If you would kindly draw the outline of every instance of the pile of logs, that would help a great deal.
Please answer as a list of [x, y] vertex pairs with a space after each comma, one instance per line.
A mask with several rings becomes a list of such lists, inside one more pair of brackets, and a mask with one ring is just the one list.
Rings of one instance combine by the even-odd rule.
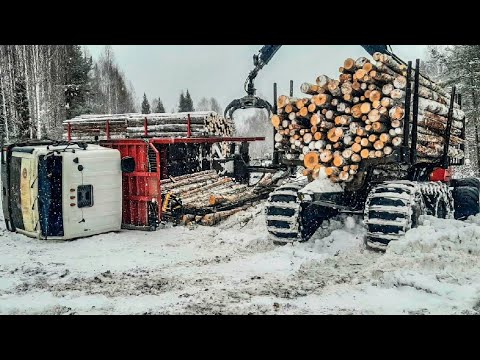
[[[286, 159], [303, 161], [305, 168], [304, 174], [316, 179], [323, 167], [329, 179], [335, 182], [348, 182], [353, 180], [356, 174], [360, 171], [365, 160], [386, 157], [403, 143], [406, 89], [407, 85], [407, 67], [386, 54], [375, 53], [372, 60], [362, 57], [356, 60], [347, 58], [341, 68], [338, 79], [331, 79], [323, 74], [318, 77], [315, 84], [303, 83], [299, 90], [310, 97], [296, 98], [281, 95], [277, 101], [278, 113], [272, 116], [271, 121], [276, 130], [275, 139], [275, 148], [285, 152]], [[449, 94], [435, 82], [420, 74], [419, 81], [419, 109], [417, 139], [418, 162], [434, 162], [443, 156], [444, 139], [450, 100]], [[460, 138], [466, 115], [454, 103], [453, 120], [451, 132], [449, 156], [455, 158], [462, 158], [465, 154], [457, 147], [465, 140]], [[413, 88], [414, 70], [411, 75]]]
[[235, 131], [233, 121], [220, 116], [216, 112], [208, 111], [198, 111], [198, 112], [138, 114], [139, 113], [125, 114], [111, 114], [107, 115], [95, 114], [82, 115], [63, 122], [64, 130], [64, 138], [68, 138], [68, 127], [70, 126], [72, 140], [103, 140], [107, 138], [107, 120], [111, 140], [112, 139], [145, 137], [145, 118], [147, 125], [147, 137], [186, 137], [188, 134], [188, 115], [190, 115], [190, 136], [194, 137], [213, 136], [233, 136]]
[[161, 188], [162, 194], [181, 202], [184, 214], [181, 220], [182, 224], [196, 223], [209, 226], [214, 225], [231, 215], [248, 207], [254, 202], [267, 195], [269, 191], [268, 187], [262, 188], [259, 192], [259, 187], [255, 187], [237, 183], [232, 178], [219, 176], [215, 170], [207, 170], [191, 174], [175, 177], [161, 181]]

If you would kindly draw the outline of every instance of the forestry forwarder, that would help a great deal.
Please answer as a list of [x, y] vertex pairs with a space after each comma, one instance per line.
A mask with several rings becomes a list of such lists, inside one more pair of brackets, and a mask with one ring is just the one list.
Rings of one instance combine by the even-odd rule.
[[[442, 156], [429, 162], [421, 162], [417, 156], [417, 133], [419, 106], [419, 77], [423, 76], [418, 71], [420, 62], [417, 58], [415, 68], [408, 62], [403, 143], [389, 155], [381, 158], [364, 160], [360, 166], [359, 174], [354, 181], [346, 183], [343, 191], [327, 192], [321, 189], [304, 189], [308, 182], [304, 178], [299, 179], [294, 177], [296, 166], [304, 166], [303, 161], [295, 160], [287, 160], [284, 153], [274, 149], [273, 167], [286, 169], [293, 175], [270, 194], [266, 207], [267, 228], [270, 238], [277, 244], [308, 240], [323, 222], [341, 213], [354, 214], [363, 214], [367, 232], [366, 245], [373, 249], [384, 250], [390, 241], [401, 239], [408, 230], [417, 226], [420, 215], [427, 214], [442, 218], [451, 217], [453, 212], [455, 219], [465, 219], [480, 212], [480, 181], [475, 178], [451, 179], [451, 165], [464, 165], [464, 159], [449, 158], [448, 154], [452, 127], [454, 102], [461, 108], [461, 94], [455, 94], [455, 87], [452, 88]], [[266, 101], [256, 97], [253, 81], [261, 68], [268, 63], [281, 45], [267, 45], [260, 50], [260, 54], [254, 56], [255, 69], [249, 74], [246, 85], [247, 96], [241, 99], [232, 101], [225, 111], [231, 117], [236, 109], [260, 108], [277, 114], [276, 103], [277, 95], [274, 83], [274, 108]], [[379, 52], [392, 56], [398, 63], [407, 64], [389, 51], [386, 45], [362, 45], [370, 55]], [[465, 119], [459, 137], [465, 140]], [[291, 80], [290, 85], [290, 96], [293, 96], [293, 85]], [[464, 144], [458, 146], [464, 152]]]

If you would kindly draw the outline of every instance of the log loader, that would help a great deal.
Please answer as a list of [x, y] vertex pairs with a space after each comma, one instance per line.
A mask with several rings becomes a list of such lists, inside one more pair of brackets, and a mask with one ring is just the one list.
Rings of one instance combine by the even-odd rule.
[[[419, 113], [419, 90], [426, 77], [419, 72], [421, 62], [417, 59], [414, 69], [411, 62], [406, 63], [388, 50], [386, 45], [361, 45], [371, 55], [378, 52], [386, 54], [407, 68], [407, 84], [403, 128], [404, 134], [402, 143], [385, 157], [363, 160], [354, 181], [344, 183], [341, 188], [320, 186], [310, 178], [295, 176], [297, 168], [304, 165], [303, 161], [289, 159], [283, 151], [275, 148], [272, 166], [283, 170], [288, 169], [291, 176], [287, 179], [271, 193], [266, 205], [266, 219], [269, 236], [276, 245], [308, 240], [323, 222], [341, 213], [363, 215], [365, 225], [367, 229], [366, 246], [372, 249], [384, 251], [390, 241], [401, 240], [406, 231], [417, 226], [420, 215], [427, 214], [442, 218], [454, 217], [458, 219], [465, 219], [480, 212], [480, 180], [474, 178], [452, 179], [452, 166], [464, 164], [464, 160], [451, 157], [450, 145], [454, 107], [461, 108], [461, 94], [456, 94], [453, 86], [449, 103], [448, 121], [442, 134], [444, 146], [442, 156], [422, 162], [417, 153], [418, 146], [417, 132]], [[254, 58], [254, 68], [250, 73], [245, 84], [246, 96], [231, 102], [225, 110], [225, 116], [232, 116], [237, 109], [256, 108], [265, 109], [270, 113], [277, 114], [277, 103], [276, 84], [274, 84], [274, 105], [255, 96], [254, 80], [259, 72], [272, 58], [282, 45], [265, 45]], [[459, 137], [465, 140], [465, 118], [460, 131]], [[292, 80], [289, 95], [293, 96]], [[464, 152], [464, 145], [460, 145], [461, 151]]]

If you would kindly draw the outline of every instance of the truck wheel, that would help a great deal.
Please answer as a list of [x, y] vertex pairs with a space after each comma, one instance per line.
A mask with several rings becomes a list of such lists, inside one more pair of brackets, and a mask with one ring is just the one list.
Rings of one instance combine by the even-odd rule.
[[480, 211], [480, 192], [478, 187], [465, 186], [461, 186], [453, 189], [452, 193], [454, 201], [454, 208], [455, 210], [454, 215], [455, 219], [461, 219], [459, 220], [467, 219], [469, 216], [478, 214]]
[[385, 182], [373, 188], [368, 197], [365, 205], [364, 216], [364, 222], [367, 227], [367, 234], [366, 243], [367, 247], [376, 250], [385, 250], [390, 241], [402, 238], [407, 231], [417, 226], [420, 215], [424, 214], [425, 208], [421, 192], [414, 182], [406, 181], [400, 181], [398, 182]]
[[298, 197], [298, 191], [304, 187], [305, 183], [289, 183], [280, 186], [271, 193], [267, 202], [265, 211], [266, 213], [267, 229], [269, 236], [273, 243], [282, 245], [300, 240], [300, 228], [299, 223], [300, 205], [300, 201]]

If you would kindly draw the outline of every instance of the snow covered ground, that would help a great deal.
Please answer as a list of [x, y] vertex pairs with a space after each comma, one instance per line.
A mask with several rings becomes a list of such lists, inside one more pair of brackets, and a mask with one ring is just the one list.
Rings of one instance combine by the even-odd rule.
[[408, 232], [404, 240], [390, 245], [385, 254], [365, 250], [363, 242], [364, 232], [360, 219], [345, 216], [334, 219], [319, 229], [309, 242], [280, 247], [272, 245], [267, 238], [263, 211], [265, 206], [261, 204], [228, 219], [217, 227], [170, 227], [153, 232], [123, 231], [66, 242], [42, 241], [7, 232], [0, 218], [0, 314], [476, 314], [480, 313], [480, 216], [465, 222], [424, 217], [422, 226]]

